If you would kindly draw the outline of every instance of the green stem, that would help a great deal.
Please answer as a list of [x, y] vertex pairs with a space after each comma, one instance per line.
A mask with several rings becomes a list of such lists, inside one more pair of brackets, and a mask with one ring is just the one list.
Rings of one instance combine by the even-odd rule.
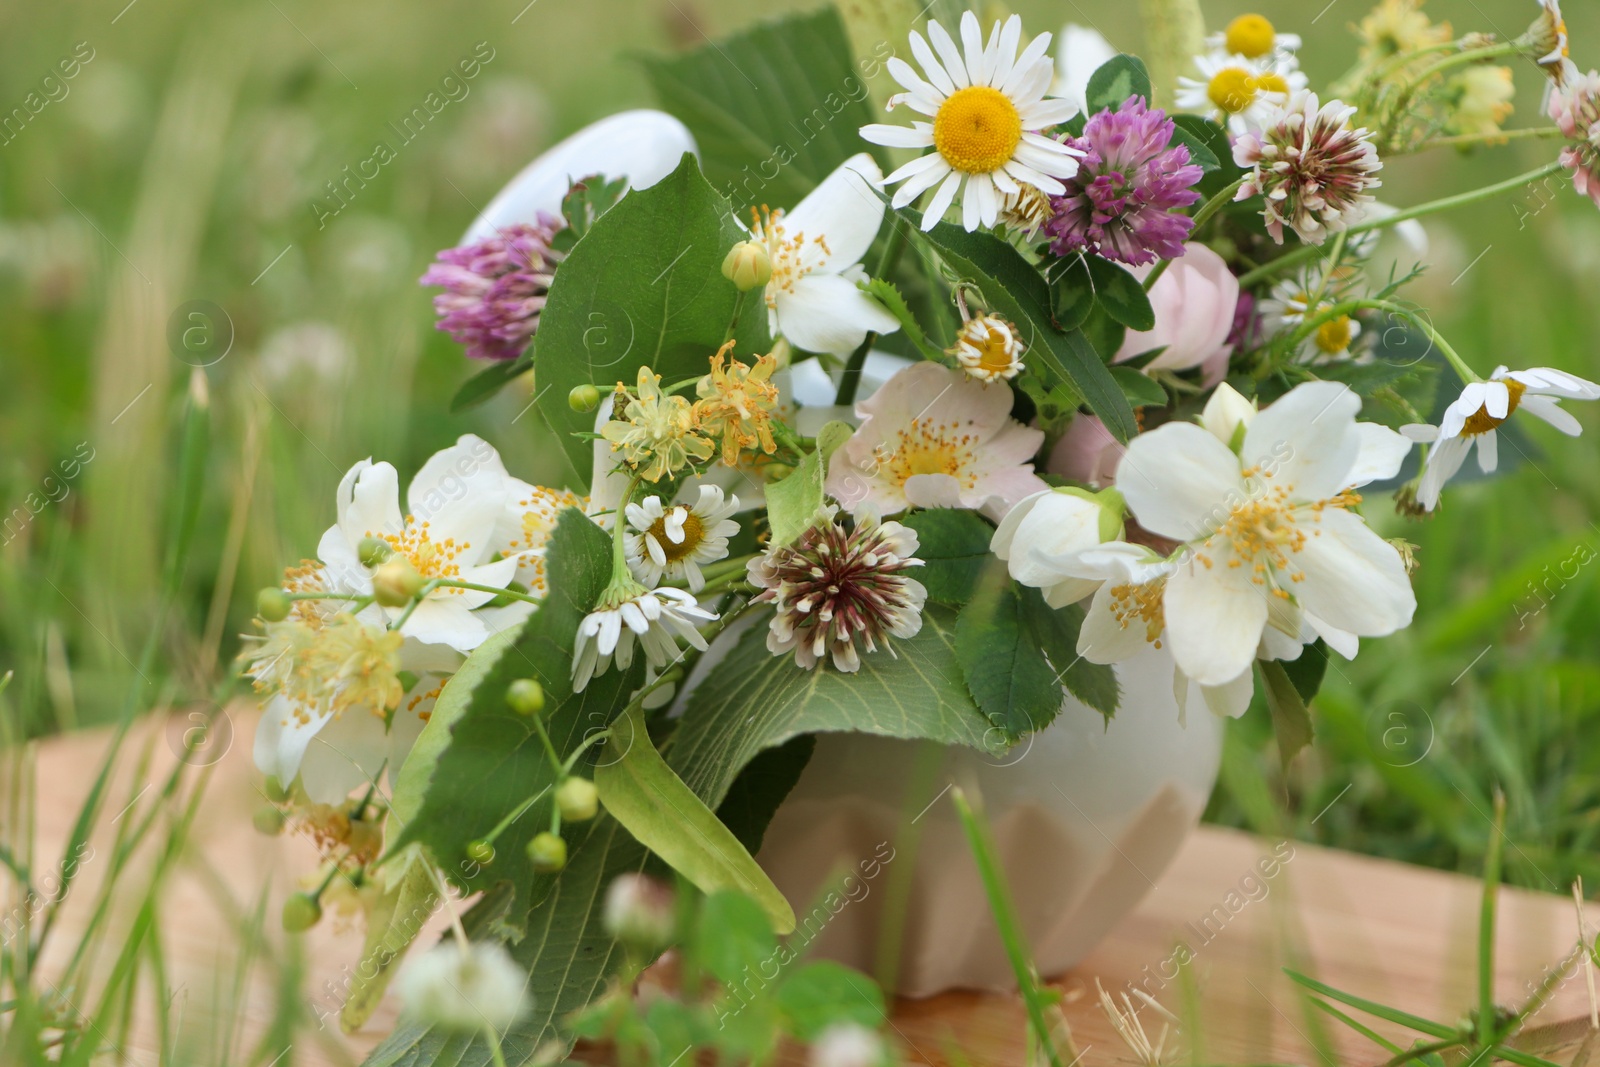
[[723, 344], [733, 340], [748, 293], [742, 290], [737, 292], [733, 313], [723, 338]]
[[551, 787], [547, 785], [537, 793], [527, 798], [503, 818], [482, 840], [491, 845], [502, 833], [545, 795], [549, 792]]
[[1483, 880], [1484, 884], [1479, 926], [1478, 961], [1478, 995], [1477, 1039], [1480, 1049], [1489, 1049], [1497, 1042], [1494, 982], [1495, 936], [1497, 901], [1502, 868], [1505, 810], [1505, 795], [1497, 790], [1494, 797], [1494, 811]]
[[1415, 151], [1421, 151], [1443, 147], [1468, 147], [1480, 144], [1495, 145], [1517, 140], [1564, 137], [1563, 133], [1557, 126], [1530, 127], [1486, 133], [1463, 134], [1433, 138], [1423, 142], [1416, 147]]
[[572, 770], [585, 751], [591, 747], [606, 740], [611, 736], [609, 729], [597, 731], [584, 739], [574, 750], [563, 764], [561, 769], [563, 778], [570, 774]]
[[[1399, 223], [1464, 206], [1518, 189], [1563, 170], [1565, 165], [1556, 161], [1520, 175], [1486, 187], [1428, 202], [1379, 219], [1372, 219], [1348, 227], [1345, 232], [1351, 236], [1395, 225]], [[1280, 272], [1322, 254], [1321, 246], [1306, 245], [1244, 274], [1240, 279], [1240, 287], [1248, 287]]]
[[1381, 310], [1404, 316], [1424, 332], [1465, 383], [1482, 381], [1481, 377], [1469, 366], [1449, 343], [1425, 317], [1405, 306], [1391, 301], [1375, 299], [1358, 299], [1342, 302], [1324, 310], [1300, 326], [1291, 337], [1288, 346], [1291, 350], [1312, 334], [1324, 323], [1360, 310]]
[[494, 1067], [507, 1067], [507, 1062], [502, 1051], [499, 1037], [492, 1027], [485, 1028]]
[[400, 617], [389, 626], [390, 630], [400, 631], [420, 604], [424, 600], [440, 585], [442, 580], [436, 579], [425, 583], [408, 605]]
[[854, 404], [866, 358], [877, 337], [876, 333], [869, 332], [858, 347], [849, 357], [839, 383], [835, 399], [835, 406], [849, 406]]
[[439, 579], [436, 584], [441, 588], [454, 588], [489, 593], [537, 605], [542, 603], [544, 598], [522, 593], [509, 588], [491, 586], [451, 579]]
[[563, 763], [549, 735], [539, 714], [534, 714], [530, 719], [532, 727], [540, 739], [552, 767], [556, 772], [559, 778], [563, 773]]
[[[1487, 60], [1506, 55], [1520, 53], [1523, 49], [1513, 41], [1460, 52], [1445, 57], [1424, 68], [1405, 84], [1398, 95], [1394, 104], [1387, 112], [1387, 119], [1405, 115], [1412, 99], [1420, 87], [1430, 79], [1454, 67]], [[1396, 131], [1387, 120], [1384, 124], [1384, 148], [1386, 152], [1393, 150], [1392, 136]]]

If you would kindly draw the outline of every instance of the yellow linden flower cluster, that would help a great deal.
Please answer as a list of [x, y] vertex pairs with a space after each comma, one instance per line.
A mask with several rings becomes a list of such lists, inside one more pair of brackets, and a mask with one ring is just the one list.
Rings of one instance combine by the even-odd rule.
[[778, 389], [770, 380], [778, 365], [772, 355], [758, 357], [753, 367], [728, 357], [734, 343], [729, 341], [710, 358], [710, 372], [698, 381], [695, 401], [662, 390], [660, 376], [641, 366], [634, 391], [617, 383], [615, 414], [600, 433], [640, 477], [652, 483], [712, 456], [719, 440], [724, 464], [736, 465], [743, 450], [757, 448], [769, 455], [777, 450], [771, 423], [778, 403]]

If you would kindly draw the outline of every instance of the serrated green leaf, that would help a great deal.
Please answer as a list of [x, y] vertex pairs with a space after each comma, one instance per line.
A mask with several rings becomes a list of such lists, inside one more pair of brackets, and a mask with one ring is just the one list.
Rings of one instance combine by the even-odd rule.
[[1150, 331], [1155, 325], [1154, 311], [1140, 281], [1124, 268], [1098, 256], [1085, 256], [1085, 260], [1094, 287], [1096, 303], [1118, 323], [1135, 331]]
[[1091, 75], [1086, 92], [1087, 110], [1091, 115], [1106, 109], [1115, 110], [1131, 97], [1142, 97], [1148, 102], [1151, 98], [1151, 86], [1148, 73], [1142, 61], [1132, 55], [1119, 54], [1102, 65]]
[[868, 103], [866, 84], [855, 68], [848, 37], [835, 9], [828, 8], [771, 22], [670, 59], [646, 59], [645, 71], [664, 109], [684, 122], [696, 139], [708, 180], [736, 205], [792, 206], [851, 155], [870, 150], [883, 166], [888, 162], [885, 152], [859, 139], [859, 127], [877, 121]]
[[817, 433], [815, 450], [806, 456], [787, 477], [766, 487], [766, 497], [772, 545], [781, 546], [791, 543], [811, 526], [823, 501], [828, 459], [854, 433], [848, 424], [835, 420], [825, 424]]
[[1308, 706], [1282, 664], [1276, 661], [1263, 661], [1258, 664], [1263, 680], [1266, 699], [1275, 731], [1282, 766], [1286, 769], [1295, 756], [1312, 742], [1314, 734]]
[[[772, 928], [783, 935], [794, 930], [794, 912], [779, 890], [737, 838], [663, 760], [649, 736], [642, 710], [635, 705], [611, 727], [620, 736], [608, 749], [608, 757], [595, 768], [594, 781], [606, 810], [649, 850], [707, 894], [730, 889], [746, 895], [763, 909]], [[611, 750], [621, 747], [620, 755], [611, 756]]]
[[961, 611], [956, 627], [956, 655], [972, 698], [993, 725], [1013, 739], [1045, 726], [1058, 714], [1063, 701], [1061, 685], [1045, 655], [1031, 639], [1024, 624], [1017, 586], [1000, 572], [990, 577]]
[[986, 564], [993, 558], [988, 550], [995, 530], [975, 512], [963, 509], [938, 508], [916, 511], [901, 520], [903, 524], [916, 531], [920, 540], [916, 556], [924, 561], [924, 566], [914, 572], [914, 577], [926, 587], [929, 599], [941, 603], [960, 606], [971, 598]]
[[1113, 668], [1108, 665], [1092, 663], [1077, 652], [1080, 629], [1084, 618], [1084, 609], [1078, 605], [1051, 609], [1038, 590], [1024, 587], [1019, 590], [1025, 634], [1047, 657], [1058, 680], [1076, 699], [1110, 719], [1120, 704], [1120, 686]]
[[1150, 406], [1165, 407], [1168, 401], [1165, 389], [1157, 382], [1134, 368], [1126, 366], [1115, 366], [1109, 369], [1134, 408]]
[[987, 305], [1017, 324], [1024, 334], [1030, 361], [1064, 381], [1070, 382], [1108, 429], [1120, 442], [1130, 439], [1137, 429], [1131, 408], [1102, 361], [1077, 331], [1063, 332], [1053, 324], [1051, 291], [1041, 274], [1008, 244], [988, 234], [970, 233], [942, 221], [924, 235], [920, 230], [921, 215], [906, 207], [900, 212], [915, 225], [912, 238], [931, 246], [962, 277], [979, 288]]
[[466, 380], [452, 397], [448, 405], [450, 413], [459, 413], [487, 402], [509, 383], [532, 369], [533, 365], [531, 354], [525, 353], [517, 359], [500, 361], [493, 363]]
[[[693, 157], [686, 155], [676, 171], [648, 189], [634, 190], [596, 220], [555, 272], [534, 350], [539, 409], [556, 432], [570, 460], [574, 481], [587, 481], [591, 465], [591, 441], [577, 435], [593, 431], [593, 416], [571, 410], [567, 396], [574, 386], [591, 383], [604, 389], [618, 381], [633, 387], [639, 367], [648, 365], [667, 382], [703, 375], [733, 318], [739, 292], [719, 271], [727, 249], [746, 235], [734, 222], [729, 205], [703, 178]], [[766, 309], [760, 300], [746, 300], [736, 326], [737, 352], [765, 352], [769, 346]]]
[[777, 1002], [784, 1016], [787, 1030], [801, 1041], [812, 1042], [831, 1025], [849, 1022], [875, 1031], [886, 1017], [884, 997], [876, 983], [860, 972], [833, 961], [819, 961], [801, 966], [786, 977], [777, 992]]
[[861, 289], [875, 299], [899, 321], [902, 335], [915, 346], [918, 352], [925, 360], [940, 361], [945, 357], [943, 351], [929, 341], [898, 288], [890, 282], [879, 279], [869, 279], [860, 285]]

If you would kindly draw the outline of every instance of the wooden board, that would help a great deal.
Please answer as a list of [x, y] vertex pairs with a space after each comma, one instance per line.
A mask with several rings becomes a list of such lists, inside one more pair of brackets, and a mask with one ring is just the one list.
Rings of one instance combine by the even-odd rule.
[[[1200, 1027], [1171, 1041], [1200, 1041], [1201, 1063], [1312, 1063], [1306, 1010], [1280, 969], [1292, 964], [1339, 988], [1443, 1022], [1456, 1023], [1474, 1001], [1475, 941], [1480, 889], [1472, 879], [1296, 843], [1266, 842], [1229, 829], [1199, 829], [1155, 887], [1085, 962], [1055, 983], [1066, 992], [1065, 1011], [1085, 1064], [1129, 1063], [1132, 1058], [1096, 1004], [1095, 980], [1112, 992], [1138, 985], [1176, 1013], [1183, 1007], [1172, 959], [1180, 941], [1192, 952]], [[236, 963], [239, 922], [264, 900], [271, 939], [282, 945], [276, 909], [315, 857], [308, 840], [261, 837], [249, 824], [260, 780], [249, 758], [253, 719], [243, 712], [232, 715], [235, 737], [215, 765], [189, 853], [165, 891], [162, 928], [175, 1006], [181, 1009], [180, 1045], [203, 1049], [221, 1028]], [[1021, 1065], [1024, 1061], [1024, 1013], [1014, 996], [957, 993], [896, 1005], [891, 1023], [913, 1060], [942, 1065], [953, 1043], [978, 1065]], [[327, 919], [303, 939], [309, 970], [307, 1013], [327, 1025], [293, 1055], [293, 1063], [321, 1067], [354, 1063], [392, 1027], [398, 1010], [391, 996], [359, 1035], [341, 1035], [335, 1019], [349, 969], [362, 949], [359, 928]], [[1578, 923], [1570, 898], [1506, 889], [1501, 896], [1496, 988], [1502, 1003], [1518, 1003], [1574, 946]], [[109, 738], [103, 732], [50, 740], [37, 749], [37, 869], [55, 862]], [[106, 802], [106, 830], [147, 810], [186, 724], [180, 719], [141, 726], [134, 747], [148, 743], [153, 759], [143, 778], [132, 777], [130, 759]], [[107, 867], [104, 858], [83, 863], [84, 883], [69, 900], [45, 966], [60, 968], [85, 918], [92, 885]], [[1535, 1022], [1546, 1026], [1588, 1016], [1589, 998], [1582, 975], [1565, 979]], [[255, 966], [241, 1026], [253, 1041], [273, 1014], [273, 968]], [[1331, 1023], [1347, 1063], [1381, 1062], [1385, 1057], [1374, 1045]], [[156, 1063], [154, 1034], [137, 1033], [129, 1053], [135, 1063]], [[1551, 1028], [1569, 1045], [1582, 1037], [1586, 1021]], [[1271, 878], [1262, 878], [1262, 859], [1279, 860]], [[437, 915], [423, 941], [431, 942], [445, 921]], [[1142, 1015], [1153, 1036], [1160, 1030], [1156, 1014]], [[1600, 927], [1600, 910], [1589, 909], [1589, 929]], [[101, 835], [95, 856], [103, 858], [111, 837]], [[1380, 1024], [1379, 1031], [1405, 1041], [1404, 1033]]]

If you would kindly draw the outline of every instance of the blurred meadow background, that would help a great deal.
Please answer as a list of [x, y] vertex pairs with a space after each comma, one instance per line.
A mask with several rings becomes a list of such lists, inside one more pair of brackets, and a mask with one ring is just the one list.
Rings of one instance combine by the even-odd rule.
[[[394, 461], [404, 475], [464, 431], [484, 434], [529, 481], [560, 480], [559, 454], [522, 388], [459, 416], [447, 412], [452, 393], [473, 369], [440, 333], [417, 276], [524, 163], [569, 132], [616, 109], [653, 104], [638, 58], [704, 43], [792, 5], [702, 0], [497, 0], [469, 5], [289, 0], [97, 0], [0, 7], [0, 114], [9, 114], [69, 57], [79, 69], [40, 111], [0, 135], [0, 574], [0, 667], [15, 669], [0, 728], [11, 741], [111, 722], [134, 684], [145, 707], [222, 703], [243, 692], [231, 667], [260, 586], [272, 584], [284, 564], [313, 554], [342, 472], [367, 455]], [[1378, 522], [1418, 544], [1419, 624], [1396, 638], [1372, 643], [1356, 666], [1336, 660], [1316, 709], [1317, 743], [1285, 776], [1262, 708], [1234, 725], [1210, 819], [1449, 869], [1478, 871], [1496, 784], [1509, 796], [1508, 880], [1559, 893], [1577, 874], [1600, 886], [1600, 746], [1586, 743], [1600, 728], [1600, 525], [1600, 419], [1577, 405], [1590, 434], [1574, 442], [1532, 428], [1536, 450], [1506, 476], [1452, 493], [1450, 523]], [[1561, 180], [1430, 222], [1430, 270], [1410, 291], [1474, 366], [1549, 365], [1600, 378], [1600, 213]], [[213, 421], [196, 539], [151, 669], [135, 662], [154, 622], [179, 473], [179, 416], [199, 365]], [[1405, 205], [1507, 177], [1546, 161], [1551, 143], [1525, 141], [1459, 158], [1449, 151], [1387, 161], [1384, 199]], [[1316, 87], [1346, 69], [1366, 0], [1271, 0], [1253, 7], [1308, 41], [1302, 57]], [[1133, 3], [1033, 0], [1011, 4], [1035, 31], [1077, 21], [1135, 52], [1142, 40]], [[1433, 19], [1513, 38], [1535, 15], [1533, 0], [1427, 0]], [[471, 56], [481, 67], [407, 142], [393, 128]], [[1574, 58], [1586, 68], [1600, 61], [1600, 8], [1568, 0]], [[887, 38], [903, 51], [906, 25], [862, 0], [845, 0], [858, 17], [857, 48]], [[1541, 77], [1518, 67], [1518, 126], [1539, 121]], [[375, 178], [332, 192], [381, 140], [396, 149]], [[1252, 7], [1219, 0], [1206, 4], [1213, 27]]]

